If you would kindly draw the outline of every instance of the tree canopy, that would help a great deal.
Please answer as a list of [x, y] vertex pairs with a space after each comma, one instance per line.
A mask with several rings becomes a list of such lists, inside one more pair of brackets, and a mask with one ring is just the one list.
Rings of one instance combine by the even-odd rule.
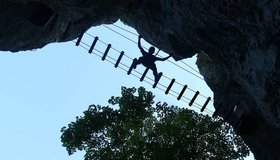
[[118, 159], [127, 160], [131, 159], [136, 160], [168, 160], [172, 159], [176, 160], [207, 159], [242, 159], [249, 155], [249, 150], [240, 137], [235, 134], [232, 127], [218, 119], [214, 119], [208, 116], [196, 113], [185, 108], [181, 108], [174, 106], [168, 106], [168, 104], [159, 102], [155, 104], [154, 100], [154, 95], [141, 87], [139, 89], [122, 87], [121, 97], [111, 97], [108, 102], [110, 106], [90, 105], [88, 110], [84, 111], [84, 115], [76, 117], [76, 121], [69, 124], [61, 129], [62, 134], [61, 139], [62, 143], [70, 155], [74, 153], [78, 150], [82, 150], [86, 151], [85, 160], [109, 160]]

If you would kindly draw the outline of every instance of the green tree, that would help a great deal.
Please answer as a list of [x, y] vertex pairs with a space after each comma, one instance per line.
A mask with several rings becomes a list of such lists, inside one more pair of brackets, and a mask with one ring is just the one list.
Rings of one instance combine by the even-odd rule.
[[85, 150], [85, 160], [116, 160], [114, 159], [127, 160], [131, 159], [136, 160], [152, 159], [150, 160], [166, 160], [217, 159], [243, 159], [249, 154], [249, 150], [240, 137], [235, 134], [230, 126], [219, 119], [214, 119], [210, 117], [196, 113], [187, 109], [174, 106], [169, 106], [165, 103], [158, 102], [153, 108], [154, 100], [153, 102], [154, 95], [141, 87], [139, 89], [122, 87], [121, 97], [111, 97], [109, 104], [115, 107], [93, 105], [89, 106], [88, 110], [84, 111], [84, 115], [76, 118], [76, 122], [71, 122], [67, 127], [63, 127], [61, 131], [62, 133], [61, 140], [64, 146], [70, 155], [79, 150]]

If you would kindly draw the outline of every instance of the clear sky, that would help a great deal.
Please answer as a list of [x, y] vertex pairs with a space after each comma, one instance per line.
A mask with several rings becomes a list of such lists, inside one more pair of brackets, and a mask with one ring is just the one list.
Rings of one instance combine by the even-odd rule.
[[[93, 54], [88, 54], [86, 50], [81, 47], [76, 47], [73, 42], [61, 43], [50, 44], [42, 49], [17, 53], [3, 52], [0, 53], [0, 105], [1, 109], [0, 116], [0, 125], [1, 129], [0, 136], [0, 160], [74, 160], [83, 159], [83, 153], [78, 152], [69, 157], [65, 149], [60, 142], [60, 129], [75, 120], [76, 116], [82, 115], [83, 111], [87, 109], [90, 104], [94, 104], [107, 105], [107, 100], [112, 96], [116, 96], [120, 95], [121, 86], [134, 87], [144, 86], [148, 90], [152, 91], [156, 96], [157, 100], [184, 107], [188, 107], [187, 103], [183, 101], [177, 101], [176, 98], [170, 95], [165, 95], [163, 91], [159, 89], [153, 89], [150, 84], [144, 82], [140, 82], [139, 79], [131, 75], [128, 76], [124, 71], [118, 68], [114, 68], [112, 64], [105, 61], [101, 61], [101, 58]], [[195, 91], [199, 90], [206, 97], [211, 96], [213, 98], [212, 93], [203, 80], [198, 78], [169, 62], [157, 62], [158, 70], [163, 73], [166, 77], [175, 78], [178, 83], [187, 84], [189, 88]], [[103, 26], [93, 28], [88, 32], [92, 35], [97, 36], [106, 43], [111, 43], [114, 48], [121, 51], [122, 49], [128, 57], [136, 58], [141, 56], [136, 44], [115, 33]], [[175, 62], [174, 63], [196, 74], [198, 74], [186, 66], [187, 63], [197, 70], [195, 63], [195, 56], [191, 59]], [[109, 25], [110, 28], [118, 31], [136, 42], [139, 37], [119, 29], [115, 26]], [[200, 108], [198, 104], [203, 105], [206, 99], [202, 96], [198, 96], [195, 106], [190, 109]], [[119, 53], [111, 48], [108, 55], [114, 58], [118, 58]], [[84, 34], [83, 41], [88, 44], [91, 44], [93, 38]], [[96, 48], [101, 51], [105, 50], [106, 46], [98, 41]], [[187, 89], [184, 96], [191, 99], [194, 93]], [[122, 63], [129, 66], [131, 62], [130, 58], [124, 57]], [[170, 80], [162, 78], [160, 83], [165, 86], [169, 85]], [[179, 85], [175, 84], [173, 89], [178, 92], [183, 88]], [[125, 26], [118, 22], [117, 25], [125, 28], [134, 32], [134, 30]], [[214, 111], [211, 101], [206, 109]], [[136, 71], [143, 72], [144, 68], [139, 66]], [[147, 76], [153, 78], [152, 72], [148, 72]], [[162, 56], [167, 56], [164, 52], [158, 52]], [[144, 46], [149, 47], [150, 45], [143, 42]]]

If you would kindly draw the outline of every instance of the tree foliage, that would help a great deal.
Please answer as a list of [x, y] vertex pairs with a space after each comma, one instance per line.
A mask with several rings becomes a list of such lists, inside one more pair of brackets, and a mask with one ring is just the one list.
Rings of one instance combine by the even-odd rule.
[[233, 129], [227, 124], [218, 119], [196, 113], [187, 109], [174, 106], [169, 106], [165, 103], [158, 102], [154, 107], [154, 95], [141, 87], [139, 89], [122, 87], [121, 97], [111, 97], [108, 103], [114, 107], [95, 105], [90, 105], [88, 110], [84, 111], [84, 115], [77, 117], [75, 122], [71, 122], [67, 127], [63, 127], [61, 131], [62, 133], [61, 140], [64, 146], [70, 155], [74, 153], [78, 150], [85, 150], [85, 160], [112, 160], [118, 159], [127, 160], [131, 159], [140, 160], [148, 159], [155, 160], [168, 160], [172, 159], [176, 160], [207, 159], [242, 159], [249, 154], [249, 150], [240, 137], [233, 133]]

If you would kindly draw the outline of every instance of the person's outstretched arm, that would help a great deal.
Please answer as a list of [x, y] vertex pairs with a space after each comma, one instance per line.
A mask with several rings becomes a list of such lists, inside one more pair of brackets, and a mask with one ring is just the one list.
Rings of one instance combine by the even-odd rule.
[[138, 41], [138, 47], [143, 55], [147, 52], [142, 48], [141, 44], [141, 40], [142, 36], [140, 35], [139, 34]]
[[169, 57], [161, 58], [157, 58], [158, 61], [164, 61], [171, 57], [171, 55], [167, 56]]

